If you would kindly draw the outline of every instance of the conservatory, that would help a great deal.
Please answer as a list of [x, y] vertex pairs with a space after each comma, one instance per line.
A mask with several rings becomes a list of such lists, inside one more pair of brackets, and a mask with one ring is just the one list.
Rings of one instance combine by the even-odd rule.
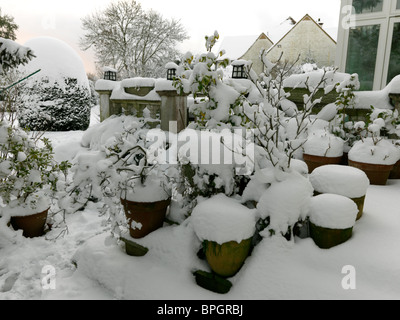
[[350, 73], [358, 73], [361, 85], [360, 90], [379, 90], [385, 87], [396, 75], [400, 74], [400, 0], [342, 0], [340, 21], [339, 22], [338, 41], [336, 63], [340, 71]]

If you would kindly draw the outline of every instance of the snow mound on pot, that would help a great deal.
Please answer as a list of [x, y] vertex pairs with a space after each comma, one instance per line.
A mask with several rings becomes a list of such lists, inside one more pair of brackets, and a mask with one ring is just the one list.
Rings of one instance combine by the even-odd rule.
[[315, 225], [326, 228], [333, 229], [347, 229], [352, 227], [355, 225], [358, 209], [354, 201], [344, 196], [333, 194], [323, 194], [312, 198], [310, 204], [310, 221]]
[[160, 183], [160, 181], [148, 178], [143, 185], [138, 181], [135, 185], [133, 190], [129, 190], [122, 193], [122, 197], [129, 201], [143, 203], [149, 203], [162, 201], [167, 200], [171, 197], [167, 188], [167, 187]]
[[389, 165], [394, 165], [400, 158], [400, 149], [399, 149], [389, 141], [384, 139], [380, 140], [376, 145], [372, 138], [367, 138], [363, 141], [359, 141], [353, 146], [349, 152], [348, 156], [349, 160], [364, 163], [374, 164]]
[[40, 72], [30, 79], [30, 81], [34, 81], [38, 79], [46, 79], [51, 87], [56, 82], [63, 87], [65, 79], [69, 78], [77, 80], [78, 85], [88, 89], [90, 93], [90, 88], [84, 65], [82, 60], [76, 51], [66, 43], [58, 39], [50, 37], [38, 37], [29, 40], [23, 45], [30, 48], [34, 51], [36, 58], [32, 59], [22, 70], [31, 73], [41, 69]]
[[286, 233], [289, 226], [292, 226], [301, 219], [306, 217], [309, 203], [314, 191], [311, 184], [308, 179], [295, 172], [284, 181], [273, 183], [262, 196], [257, 206], [260, 216], [264, 219], [269, 216], [270, 218], [270, 229], [280, 232]]
[[322, 193], [327, 193], [336, 194], [352, 198], [359, 198], [365, 196], [370, 183], [366, 174], [361, 170], [350, 166], [330, 165], [327, 165], [316, 168], [309, 177], [315, 191]]
[[249, 209], [243, 205], [238, 201], [223, 194], [219, 194], [209, 199], [200, 202], [194, 209], [192, 213], [192, 223], [195, 233], [201, 241], [205, 240], [214, 241], [220, 244], [228, 242], [235, 241], [239, 243], [244, 240], [251, 238], [255, 232], [256, 218], [255, 214], [256, 210]]
[[335, 136], [324, 130], [317, 130], [312, 132], [311, 132], [304, 146], [304, 153], [310, 155], [328, 157], [339, 157], [343, 155], [344, 145], [344, 141], [340, 138]]

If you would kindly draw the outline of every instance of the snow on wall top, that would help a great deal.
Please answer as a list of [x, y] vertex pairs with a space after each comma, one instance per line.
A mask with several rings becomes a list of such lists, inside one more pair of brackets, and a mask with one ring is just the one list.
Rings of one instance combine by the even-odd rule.
[[21, 69], [27, 72], [33, 72], [41, 68], [41, 72], [29, 80], [32, 81], [45, 78], [49, 79], [49, 84], [51, 85], [57, 82], [62, 86], [64, 83], [64, 79], [68, 78], [77, 79], [77, 83], [81, 86], [90, 90], [89, 82], [86, 73], [83, 62], [79, 55], [66, 43], [58, 39], [50, 37], [38, 37], [27, 41], [24, 45], [30, 48], [35, 52], [36, 58], [29, 62], [26, 66]]
[[311, 87], [316, 87], [320, 81], [324, 78], [326, 79], [325, 83], [321, 84], [319, 87], [321, 88], [343, 82], [345, 80], [350, 77], [350, 74], [331, 71], [327, 71], [324, 76], [324, 69], [319, 69], [313, 71], [307, 72], [300, 74], [294, 74], [289, 77], [285, 79], [283, 83], [286, 88], [305, 88], [307, 83]]
[[[112, 100], [116, 100], [147, 101], [161, 101], [160, 97], [154, 89], [150, 91], [147, 95], [143, 96], [140, 96], [128, 93], [125, 90], [125, 88], [132, 87], [137, 88], [141, 82], [140, 81], [136, 82], [132, 79], [126, 79], [125, 84], [122, 80], [122, 82], [117, 82], [112, 92], [110, 99]], [[148, 80], [152, 80], [154, 79], [150, 79]]]

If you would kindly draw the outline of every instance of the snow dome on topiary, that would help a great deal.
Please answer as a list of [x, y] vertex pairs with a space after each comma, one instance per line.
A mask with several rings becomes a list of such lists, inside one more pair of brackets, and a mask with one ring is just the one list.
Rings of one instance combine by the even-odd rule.
[[82, 60], [76, 52], [66, 43], [57, 39], [49, 37], [39, 37], [27, 41], [25, 45], [31, 48], [35, 52], [36, 58], [21, 69], [24, 74], [30, 74], [38, 70], [41, 70], [35, 76], [31, 77], [22, 91], [18, 100], [19, 114], [18, 118], [21, 126], [32, 130], [55, 131], [86, 130], [90, 122], [90, 111], [91, 107], [90, 98], [90, 88], [89, 83]]

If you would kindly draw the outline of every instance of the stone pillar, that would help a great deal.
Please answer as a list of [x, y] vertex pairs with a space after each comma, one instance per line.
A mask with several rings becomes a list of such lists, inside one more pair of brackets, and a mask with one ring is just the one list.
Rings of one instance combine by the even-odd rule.
[[100, 120], [101, 122], [110, 117], [111, 116], [110, 103], [110, 99], [112, 92], [111, 90], [104, 90], [100, 91], [97, 91], [99, 95], [100, 109]]
[[[169, 124], [172, 121], [176, 121], [177, 125], [177, 132], [173, 133], [178, 133], [183, 130], [187, 127], [187, 117], [188, 113], [187, 108], [187, 94], [179, 95], [175, 88], [170, 90], [161, 90], [156, 92], [161, 98], [161, 129], [165, 131], [170, 131]], [[170, 128], [174, 131], [175, 129]]]

